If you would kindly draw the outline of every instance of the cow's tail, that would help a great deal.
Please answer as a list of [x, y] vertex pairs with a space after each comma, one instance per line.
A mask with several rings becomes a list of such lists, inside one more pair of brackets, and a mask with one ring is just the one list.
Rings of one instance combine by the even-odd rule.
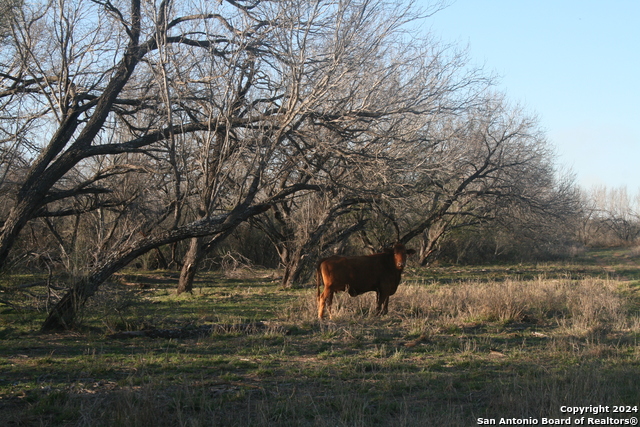
[[316, 280], [317, 292], [317, 296], [319, 299], [322, 292], [323, 292], [324, 284], [323, 278], [321, 270], [322, 261], [318, 263], [316, 270]]

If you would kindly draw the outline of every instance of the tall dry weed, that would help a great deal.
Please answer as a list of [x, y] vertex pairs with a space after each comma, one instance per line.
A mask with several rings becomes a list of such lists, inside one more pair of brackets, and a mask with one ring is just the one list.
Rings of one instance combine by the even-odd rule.
[[[623, 297], [617, 290], [618, 282], [609, 279], [587, 278], [581, 280], [563, 279], [549, 279], [541, 277], [535, 280], [522, 280], [508, 279], [504, 281], [477, 282], [473, 281], [447, 284], [417, 284], [401, 285], [396, 294], [390, 298], [390, 315], [402, 317], [406, 322], [441, 324], [476, 322], [517, 322], [536, 323], [560, 327], [575, 333], [585, 333], [597, 331], [637, 329], [639, 319], [629, 318]], [[341, 293], [335, 296], [333, 307], [333, 320], [337, 322], [374, 314], [375, 308], [375, 293], [370, 293], [353, 298]], [[287, 315], [290, 320], [310, 322], [315, 321], [317, 312], [315, 295], [306, 294], [291, 305]]]
[[590, 278], [581, 280], [537, 278], [537, 280], [525, 281], [512, 280], [485, 282], [466, 282], [441, 286], [431, 286], [411, 285], [401, 288], [394, 300], [395, 309], [406, 315], [424, 316], [436, 319], [443, 318], [459, 321], [493, 321], [512, 322], [516, 321], [557, 322], [575, 327], [586, 328], [605, 323], [621, 327], [627, 322], [623, 299], [616, 290], [617, 283], [610, 280]]

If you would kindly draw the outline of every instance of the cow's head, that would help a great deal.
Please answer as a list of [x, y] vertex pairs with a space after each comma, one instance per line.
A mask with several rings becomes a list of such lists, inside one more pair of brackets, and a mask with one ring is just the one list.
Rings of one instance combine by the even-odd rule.
[[392, 249], [394, 260], [394, 264], [397, 270], [403, 270], [406, 264], [407, 256], [415, 253], [415, 249], [408, 249], [401, 243], [395, 243]]

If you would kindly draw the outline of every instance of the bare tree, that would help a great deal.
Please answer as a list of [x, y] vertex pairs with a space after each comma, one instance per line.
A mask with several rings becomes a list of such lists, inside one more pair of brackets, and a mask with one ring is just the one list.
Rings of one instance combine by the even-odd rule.
[[546, 212], [550, 215], [565, 215], [577, 205], [571, 185], [557, 185], [552, 154], [534, 118], [528, 117], [519, 108], [510, 108], [501, 95], [489, 94], [484, 101], [448, 121], [444, 121], [424, 134], [424, 142], [416, 145], [408, 154], [417, 161], [410, 163], [405, 176], [399, 175], [413, 195], [405, 199], [410, 213], [404, 217], [403, 229], [409, 230], [400, 239], [405, 243], [419, 235], [422, 239], [419, 262], [426, 263], [436, 244], [449, 230], [504, 218], [526, 208], [531, 212]]
[[315, 267], [315, 263], [319, 256], [343, 243], [354, 234], [364, 229], [369, 220], [365, 212], [374, 200], [362, 196], [350, 198], [318, 192], [308, 193], [304, 198], [297, 198], [275, 205], [272, 214], [253, 219], [252, 224], [265, 233], [276, 249], [280, 258], [283, 274], [281, 283], [283, 287], [292, 287], [304, 282]]
[[[247, 109], [259, 105], [254, 98], [277, 100], [273, 103], [281, 112], [277, 119], [286, 121], [289, 127], [278, 124], [277, 129], [288, 129], [269, 136], [278, 140], [273, 164], [265, 171], [264, 194], [270, 196], [290, 186], [323, 194], [316, 198], [312, 194], [302, 203], [300, 198], [284, 201], [276, 207], [270, 225], [262, 224], [279, 250], [285, 271], [283, 285], [289, 286], [298, 279], [311, 250], [337, 219], [383, 192], [387, 174], [393, 173], [390, 146], [401, 140], [402, 121], [409, 122], [412, 115], [433, 114], [443, 107], [442, 99], [453, 92], [481, 80], [476, 74], [471, 81], [437, 79], [437, 75], [449, 77], [462, 66], [458, 56], [443, 62], [444, 49], [435, 49], [432, 41], [416, 40], [410, 45], [403, 40], [405, 24], [418, 17], [407, 5], [391, 5], [380, 2], [279, 2], [287, 14], [281, 25], [273, 29], [267, 42], [269, 50], [235, 62], [225, 75], [238, 75], [237, 82], [226, 95], [230, 101], [222, 104], [235, 106], [227, 115], [246, 115]], [[185, 260], [178, 292], [190, 290], [199, 258], [221, 241], [222, 237], [204, 240], [192, 240]], [[310, 221], [300, 229], [296, 211], [311, 200], [322, 200], [322, 210], [315, 215], [319, 222]], [[363, 221], [358, 220], [326, 241], [339, 242], [362, 226]], [[217, 134], [218, 141], [236, 137], [231, 133]], [[205, 205], [211, 202], [206, 192], [200, 192]]]
[[610, 189], [605, 186], [595, 186], [583, 194], [582, 204], [583, 208], [582, 237], [585, 244], [605, 245], [630, 244], [640, 235], [640, 210], [638, 195], [634, 198], [629, 195], [626, 187], [622, 187]]
[[[16, 159], [4, 175], [14, 177], [15, 192], [8, 191], [8, 207], [0, 234], [0, 263], [4, 263], [18, 236], [28, 222], [36, 217], [63, 214], [65, 204], [83, 198], [94, 198], [98, 203], [91, 207], [95, 210], [107, 208], [105, 199], [96, 196], [115, 193], [106, 180], [118, 174], [129, 174], [154, 163], [159, 166], [159, 175], [170, 178], [167, 187], [170, 202], [163, 206], [152, 200], [146, 200], [145, 219], [111, 235], [109, 247], [99, 256], [87, 278], [75, 285], [52, 312], [44, 327], [48, 329], [70, 325], [78, 306], [91, 296], [108, 275], [142, 253], [163, 244], [187, 238], [223, 233], [250, 216], [265, 210], [268, 204], [254, 202], [278, 143], [296, 116], [295, 109], [284, 108], [285, 90], [264, 99], [258, 94], [242, 114], [222, 115], [219, 108], [201, 108], [209, 93], [219, 90], [215, 76], [194, 67], [198, 57], [214, 57], [223, 62], [234, 62], [240, 52], [249, 55], [267, 52], [261, 37], [279, 25], [280, 8], [270, 15], [270, 2], [242, 1], [204, 5], [212, 9], [195, 12], [182, 10], [170, 0], [158, 3], [131, 0], [128, 4], [96, 1], [64, 2], [33, 4], [14, 22], [12, 40], [2, 47], [14, 61], [2, 67], [0, 98], [5, 102], [7, 114], [2, 125]], [[191, 171], [187, 160], [194, 154], [188, 135], [212, 132], [233, 133], [240, 145], [234, 149], [235, 158], [242, 158], [242, 167], [230, 174], [225, 170], [234, 166], [228, 162], [223, 167], [226, 204], [221, 212], [210, 211], [206, 217], [190, 221], [183, 216], [191, 182], [184, 177]], [[97, 160], [127, 153], [142, 155], [143, 165], [122, 165]], [[297, 189], [288, 185], [269, 199], [274, 200], [292, 193]], [[87, 175], [89, 168], [97, 165], [103, 167]], [[270, 82], [267, 71], [263, 81]], [[222, 109], [235, 112], [237, 107]], [[60, 206], [55, 214], [50, 208]]]

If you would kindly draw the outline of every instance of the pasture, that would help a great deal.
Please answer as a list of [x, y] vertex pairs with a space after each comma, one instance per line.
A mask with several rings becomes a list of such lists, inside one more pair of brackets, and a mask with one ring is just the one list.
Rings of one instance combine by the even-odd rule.
[[51, 302], [44, 287], [23, 287], [43, 278], [16, 275], [3, 277], [0, 286], [0, 417], [4, 425], [155, 426], [427, 426], [467, 426], [513, 419], [520, 424], [543, 424], [543, 419], [576, 421], [580, 416], [565, 412], [564, 407], [609, 406], [609, 412], [582, 415], [594, 418], [637, 419], [640, 400], [640, 257], [635, 250], [594, 250], [569, 261], [528, 265], [407, 267], [397, 294], [390, 298], [388, 316], [375, 317], [375, 295], [371, 293], [353, 299], [342, 293], [334, 299], [334, 320], [320, 323], [316, 318], [315, 288], [281, 289], [276, 278], [278, 272], [245, 269], [200, 274], [191, 295], [175, 296], [176, 273], [130, 271], [115, 277], [83, 313], [81, 329], [62, 334], [39, 334], [38, 329]]

